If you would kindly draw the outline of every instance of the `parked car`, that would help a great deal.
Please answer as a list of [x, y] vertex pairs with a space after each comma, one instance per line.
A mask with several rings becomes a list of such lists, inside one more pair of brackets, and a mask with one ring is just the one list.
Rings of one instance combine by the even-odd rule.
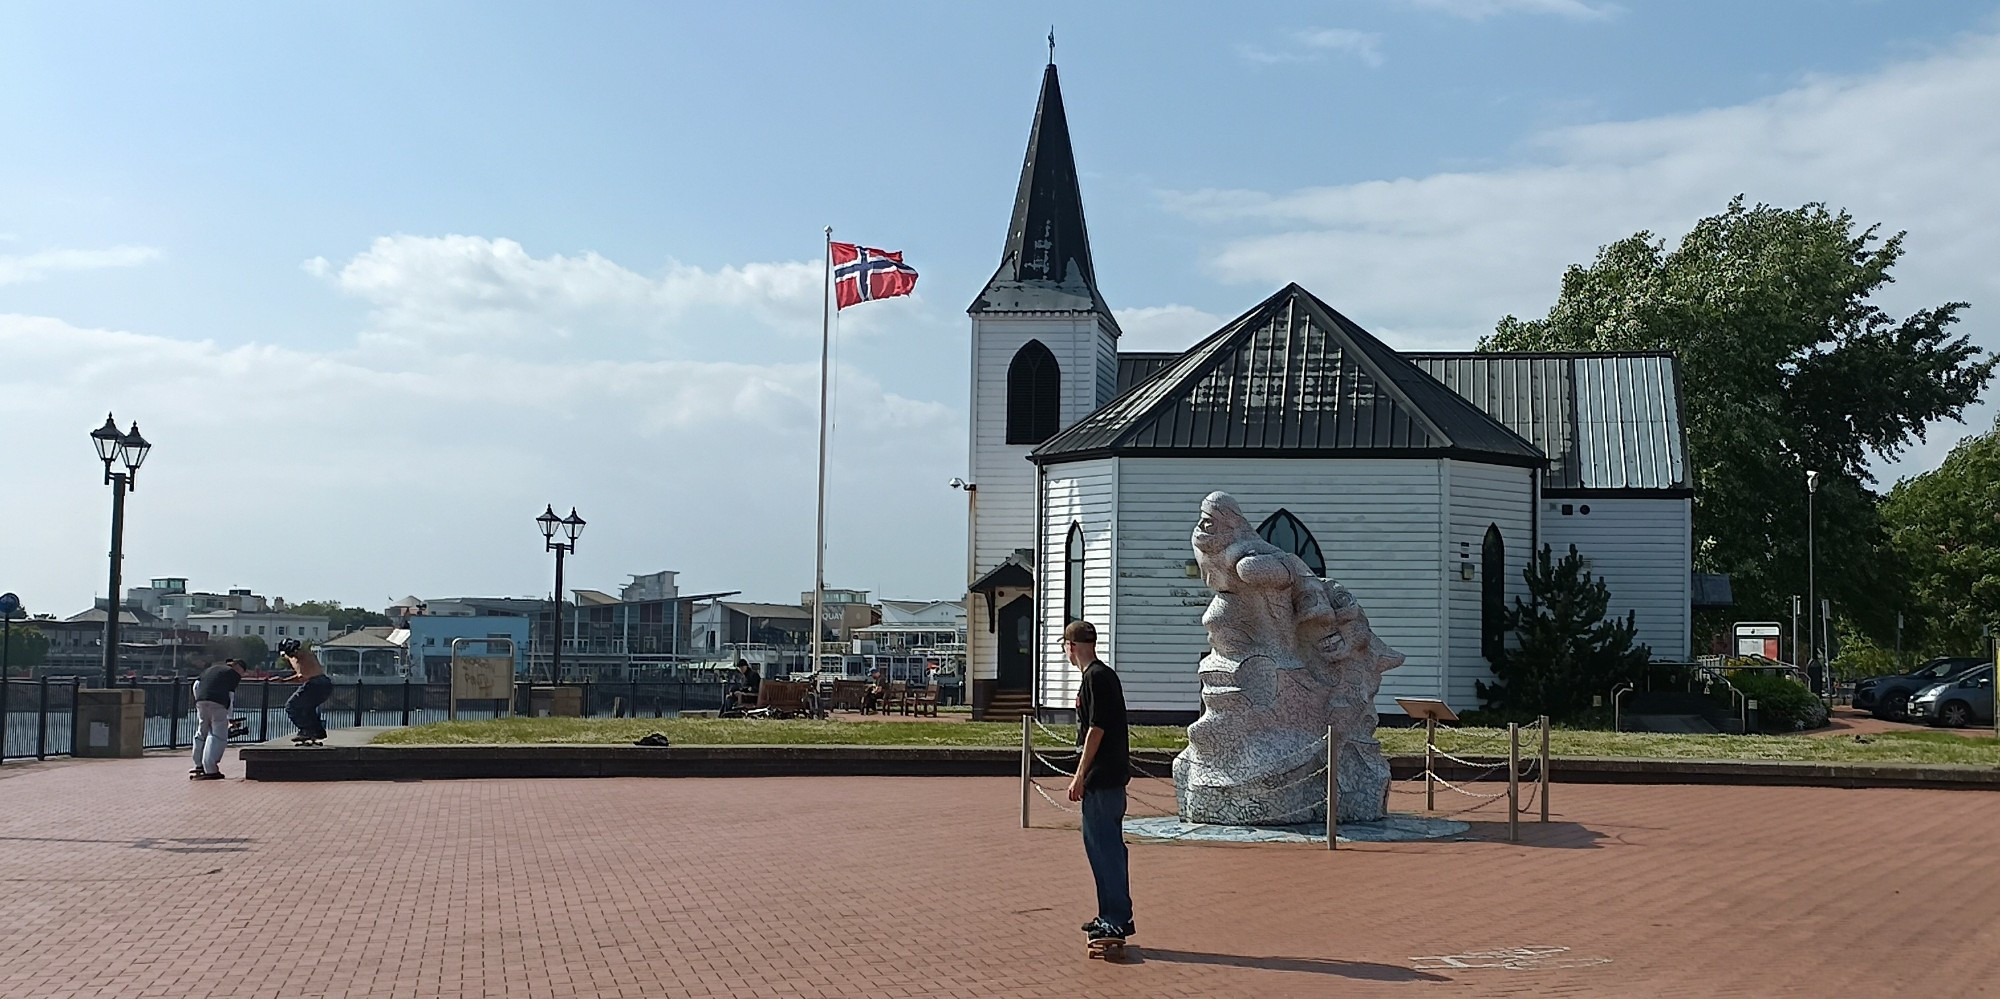
[[1901, 720], [1908, 714], [1908, 702], [1919, 690], [1951, 679], [1966, 671], [1987, 664], [1987, 660], [1977, 657], [1941, 657], [1932, 659], [1910, 672], [1864, 679], [1857, 683], [1853, 703], [1857, 709], [1870, 711], [1877, 718]]
[[1989, 664], [1963, 673], [1951, 680], [1926, 687], [1909, 701], [1909, 713], [1912, 720], [1948, 727], [1961, 728], [1976, 723], [1991, 726], [1995, 721], [1994, 668]]

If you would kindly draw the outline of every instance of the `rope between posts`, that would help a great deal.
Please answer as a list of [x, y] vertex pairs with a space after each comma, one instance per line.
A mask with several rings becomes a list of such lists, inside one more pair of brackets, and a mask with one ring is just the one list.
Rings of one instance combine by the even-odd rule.
[[1430, 747], [1436, 755], [1459, 765], [1477, 769], [1483, 769], [1489, 771], [1507, 766], [1507, 761], [1501, 760], [1490, 764], [1477, 762], [1456, 756], [1434, 746]]
[[1432, 775], [1438, 784], [1450, 790], [1468, 797], [1483, 799], [1494, 799], [1506, 796], [1507, 792], [1504, 790], [1494, 794], [1482, 794], [1464, 789], [1442, 778]]
[[1077, 809], [1072, 808], [1065, 804], [1056, 800], [1047, 793], [1038, 782], [1031, 782], [1032, 786], [1039, 795], [1050, 804], [1065, 812], [1073, 813], [1077, 812]]
[[1033, 751], [1035, 759], [1051, 770], [1061, 775], [1071, 777], [1075, 776], [1075, 772], [1067, 770], [1050, 760], [1038, 751]]

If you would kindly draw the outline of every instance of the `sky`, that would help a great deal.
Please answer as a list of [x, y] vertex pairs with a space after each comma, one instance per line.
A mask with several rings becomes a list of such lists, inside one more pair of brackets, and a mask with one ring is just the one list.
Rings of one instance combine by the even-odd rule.
[[[826, 583], [895, 598], [958, 597], [965, 582], [965, 495], [945, 485], [967, 469], [968, 305], [997, 264], [1052, 26], [1100, 281], [1133, 349], [1181, 349], [1294, 280], [1398, 348], [1469, 348], [1503, 316], [1545, 314], [1565, 267], [1640, 229], [1671, 241], [1736, 196], [1788, 207], [1821, 200], [1906, 237], [1907, 254], [1879, 301], [1897, 315], [1946, 301], [1970, 301], [1961, 329], [1987, 350], [2000, 349], [2000, 126], [2000, 2], [1863, 0], [1334, 0], [1221, 7], [1198, 3], [917, 5], [349, 2], [339, 4], [11, 2], [0, 9], [0, 580], [32, 611], [70, 615], [105, 592], [111, 498], [87, 437], [110, 410], [155, 444], [126, 507], [125, 582], [184, 575], [192, 585], [379, 608], [404, 595], [547, 595], [553, 568], [532, 519], [548, 504], [588, 520], [567, 583], [613, 591], [631, 575], [673, 568], [684, 590], [785, 601], [812, 587], [822, 234], [903, 252], [922, 275], [915, 296], [849, 309], [835, 329]], [[1960, 436], [1992, 425], [1992, 405], [1878, 465], [1882, 485], [1935, 466]]]

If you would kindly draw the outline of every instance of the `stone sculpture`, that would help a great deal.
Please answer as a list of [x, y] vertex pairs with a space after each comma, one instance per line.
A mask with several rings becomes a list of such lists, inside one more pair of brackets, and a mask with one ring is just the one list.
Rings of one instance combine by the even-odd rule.
[[1185, 822], [1242, 825], [1291, 825], [1325, 820], [1326, 728], [1336, 729], [1340, 822], [1373, 821], [1385, 816], [1389, 769], [1374, 735], [1378, 719], [1373, 706], [1382, 673], [1401, 664], [1404, 658], [1375, 637], [1359, 604], [1340, 583], [1315, 577], [1300, 558], [1261, 539], [1230, 494], [1215, 491], [1204, 499], [1192, 541], [1204, 583], [1216, 593], [1202, 617], [1212, 648], [1199, 665], [1203, 714], [1188, 729], [1188, 746], [1175, 760], [1174, 772], [1180, 816]]

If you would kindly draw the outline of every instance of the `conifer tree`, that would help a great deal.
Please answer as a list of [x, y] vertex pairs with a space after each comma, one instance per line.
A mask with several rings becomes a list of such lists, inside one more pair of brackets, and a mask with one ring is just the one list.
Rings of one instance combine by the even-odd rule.
[[1517, 599], [1505, 615], [1505, 627], [1517, 638], [1495, 665], [1496, 683], [1477, 683], [1478, 692], [1488, 709], [1509, 717], [1531, 717], [1544, 713], [1557, 720], [1573, 719], [1591, 707], [1593, 695], [1606, 695], [1617, 682], [1638, 681], [1651, 654], [1648, 646], [1635, 644], [1636, 612], [1630, 612], [1622, 619], [1605, 617], [1609, 601], [1607, 584], [1591, 574], [1574, 544], [1560, 561], [1553, 561], [1550, 546], [1544, 545], [1524, 575], [1531, 599]]

